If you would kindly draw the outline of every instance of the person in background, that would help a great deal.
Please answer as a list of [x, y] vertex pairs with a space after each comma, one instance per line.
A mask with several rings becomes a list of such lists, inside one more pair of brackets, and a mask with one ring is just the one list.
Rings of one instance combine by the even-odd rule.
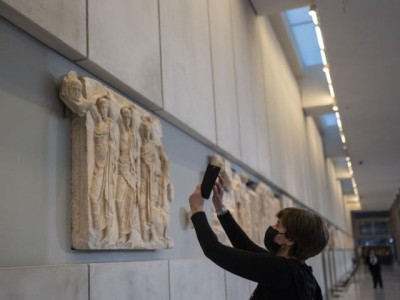
[[378, 284], [379, 284], [379, 286], [382, 290], [383, 286], [381, 274], [381, 266], [377, 256], [376, 257], [375, 251], [371, 249], [367, 258], [367, 265], [368, 263], [369, 270], [372, 276], [373, 282], [373, 287], [375, 290]]
[[201, 247], [205, 255], [212, 261], [222, 268], [238, 276], [259, 283], [249, 299], [303, 300], [322, 299], [322, 293], [310, 267], [305, 264], [305, 260], [320, 253], [327, 244], [329, 236], [326, 225], [320, 216], [313, 211], [295, 208], [285, 208], [278, 213], [276, 224], [268, 227], [265, 234], [265, 245], [268, 250], [260, 247], [250, 240], [234, 219], [223, 203], [223, 180], [219, 178], [213, 190], [212, 200], [219, 220], [233, 246], [233, 247], [226, 246], [220, 243], [209, 225], [204, 209], [204, 201], [199, 184], [189, 198], [192, 214], [191, 218]]

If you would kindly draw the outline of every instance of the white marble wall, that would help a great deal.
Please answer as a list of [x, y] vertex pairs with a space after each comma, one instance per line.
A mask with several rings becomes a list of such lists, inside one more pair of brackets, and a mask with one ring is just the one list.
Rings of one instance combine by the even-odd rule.
[[257, 141], [257, 151], [258, 163], [257, 170], [263, 175], [268, 178], [271, 178], [270, 147], [270, 133], [268, 121], [268, 109], [265, 89], [265, 85], [262, 50], [261, 41], [262, 27], [265, 26], [260, 20], [260, 18], [257, 18], [251, 22], [252, 26], [252, 39], [251, 50], [252, 68], [251, 72], [252, 76], [252, 87], [255, 103], [255, 121]]
[[162, 67], [164, 110], [159, 112], [165, 117], [177, 119], [192, 130], [214, 143], [216, 142], [215, 121], [215, 109], [214, 105], [210, 42], [207, 0], [188, 1], [184, 0], [170, 0], [168, 1], [160, 1], [160, 23], [161, 33]]
[[155, 300], [169, 300], [168, 263], [167, 259], [162, 261], [130, 262], [120, 263], [90, 264], [90, 300], [107, 300], [111, 299], [126, 300], [138, 299]]
[[250, 282], [252, 281], [245, 280], [242, 278], [230, 273], [226, 273], [226, 295], [227, 295], [226, 299], [233, 300], [238, 300], [249, 299], [251, 295], [255, 288], [255, 283]]
[[[300, 91], [267, 18], [257, 17], [248, 0], [195, 1], [175, 0], [166, 1], [148, 0], [120, 1], [119, 6], [104, 0], [79, 0], [63, 1], [38, 0], [33, 3], [20, 0], [0, 0], [1, 15], [107, 82], [147, 108], [156, 111], [162, 116], [201, 141], [222, 149], [271, 180], [277, 185], [310, 206], [321, 199], [321, 191], [311, 191], [316, 173], [320, 173], [320, 152], [312, 157], [313, 163], [307, 164], [309, 148], [305, 140], [314, 137], [314, 132], [307, 136], [300, 101]], [[321, 211], [325, 213], [330, 208], [321, 206]]]
[[88, 269], [87, 265], [68, 265], [64, 266], [48, 266], [5, 269], [0, 269], [0, 299], [9, 300], [13, 299], [24, 300], [40, 299], [41, 300], [87, 300], [88, 292]]
[[153, 109], [162, 107], [161, 75], [160, 46], [159, 35], [158, 0], [120, 0], [117, 6], [113, 1], [101, 0], [88, 0], [88, 58], [77, 63], [91, 71], [134, 98], [138, 102], [145, 104], [148, 108]]
[[257, 42], [253, 40], [254, 36], [252, 30], [254, 30], [253, 25], [255, 14], [248, 1], [238, 0], [233, 0], [231, 3], [231, 10], [233, 41], [233, 46], [235, 62], [236, 82], [240, 128], [241, 148], [241, 157], [242, 161], [254, 169], [258, 169], [258, 157], [257, 148], [258, 146], [255, 107], [256, 99], [253, 88], [252, 75], [253, 62], [251, 56], [252, 53], [251, 48], [253, 43]]
[[72, 60], [83, 59], [86, 55], [87, 50], [86, 43], [87, 39], [86, 24], [86, 0], [37, 0], [33, 1], [17, 0], [0, 0], [0, 14], [49, 46]]
[[237, 300], [248, 299], [255, 288], [255, 283], [226, 272], [204, 257], [202, 258], [109, 263], [100, 263], [72, 265], [49, 266], [0, 269], [0, 299], [9, 300], [13, 299], [24, 300], [38, 299], [43, 300], [104, 300], [108, 299], [129, 300], [205, 300]]
[[318, 255], [311, 258], [306, 261], [306, 264], [312, 267], [313, 272], [314, 276], [317, 280], [321, 288], [323, 294], [325, 293], [326, 283], [325, 285], [324, 274], [324, 270], [323, 253]]
[[236, 82], [233, 47], [230, 8], [229, 4], [231, 0], [221, 0], [217, 1], [209, 0], [209, 9], [210, 27], [214, 89], [217, 139], [217, 143], [220, 147], [229, 152], [237, 158], [241, 158], [238, 106], [236, 92]]
[[324, 199], [328, 199], [326, 176], [326, 171], [325, 160], [323, 154], [323, 145], [319, 135], [318, 129], [315, 124], [311, 117], [307, 117], [306, 121], [308, 134], [307, 138], [308, 142], [308, 148], [309, 156], [313, 158], [309, 160], [310, 168], [310, 180], [313, 184], [309, 186], [311, 193], [311, 201], [313, 209], [319, 212], [323, 216], [329, 216], [330, 212], [326, 210], [327, 205]]
[[202, 300], [206, 299], [213, 300], [225, 299], [225, 272], [210, 261], [205, 259], [199, 258], [201, 259], [192, 259], [174, 260], [170, 261], [170, 273], [171, 295], [171, 299], [181, 299]]

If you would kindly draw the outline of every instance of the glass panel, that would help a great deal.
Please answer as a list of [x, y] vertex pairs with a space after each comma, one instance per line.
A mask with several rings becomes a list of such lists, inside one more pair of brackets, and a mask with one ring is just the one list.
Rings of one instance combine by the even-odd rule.
[[384, 221], [376, 221], [378, 222], [374, 222], [374, 233], [377, 235], [383, 235], [388, 234], [388, 223]]
[[328, 113], [330, 114], [325, 114], [321, 115], [321, 121], [323, 125], [324, 128], [332, 126], [337, 126], [337, 121], [336, 117], [334, 113]]
[[300, 23], [308, 22], [312, 22], [311, 16], [308, 14], [309, 10], [309, 6], [305, 6], [303, 7], [294, 9], [286, 11], [286, 16], [289, 24], [292, 25], [294, 25]]
[[316, 36], [315, 30], [315, 26], [311, 23], [306, 23], [308, 24], [304, 24], [292, 27], [293, 36], [301, 56], [304, 66], [310, 66], [318, 64], [322, 64], [322, 60], [318, 43]]
[[370, 222], [362, 222], [364, 223], [359, 223], [359, 235], [371, 235], [373, 234], [372, 229], [372, 223]]

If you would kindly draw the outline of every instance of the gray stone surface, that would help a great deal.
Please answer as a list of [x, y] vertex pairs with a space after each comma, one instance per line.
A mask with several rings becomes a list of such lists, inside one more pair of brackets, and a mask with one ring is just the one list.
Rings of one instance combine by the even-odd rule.
[[210, 261], [206, 259], [186, 259], [182, 260], [170, 260], [170, 285], [171, 299], [178, 300], [190, 299], [191, 300], [218, 300], [225, 299], [225, 277], [223, 269], [220, 268]]
[[256, 170], [269, 179], [271, 177], [269, 141], [270, 132], [268, 122], [267, 100], [265, 92], [265, 84], [264, 77], [263, 60], [261, 42], [261, 30], [264, 25], [261, 23], [259, 18], [257, 18], [251, 22], [252, 27], [251, 34], [251, 61], [252, 87], [255, 103], [255, 123], [257, 139], [257, 152], [258, 162]]
[[125, 0], [119, 1], [117, 6], [113, 1], [97, 0], [88, 0], [88, 38], [88, 58], [78, 63], [150, 109], [160, 108], [162, 105], [160, 52], [159, 35], [158, 8], [157, 0]]
[[175, 123], [180, 122], [184, 127], [188, 127], [215, 144], [216, 142], [215, 113], [213, 91], [212, 73], [207, 0], [188, 1], [184, 0], [171, 0], [167, 1], [160, 1], [160, 17], [162, 60], [162, 69], [164, 104], [164, 110], [159, 113]]
[[254, 33], [251, 31], [254, 29], [253, 24], [255, 15], [249, 2], [240, 0], [233, 0], [231, 3], [232, 27], [233, 31], [233, 40], [235, 63], [238, 102], [240, 126], [241, 152], [241, 160], [256, 170], [258, 168], [257, 137], [255, 106], [256, 96], [253, 87], [253, 82], [251, 50]]
[[168, 260], [161, 261], [147, 261], [137, 262], [115, 263], [90, 264], [90, 300], [107, 300], [111, 299], [126, 300], [169, 300]]
[[251, 289], [251, 282], [247, 280], [228, 272], [226, 272], [226, 285], [227, 299], [232, 300], [238, 300], [249, 299], [253, 291], [253, 289]]
[[41, 300], [86, 300], [88, 293], [88, 269], [87, 265], [67, 265], [65, 266], [50, 266], [32, 267], [16, 268], [0, 269], [0, 299], [9, 300], [13, 299], [24, 300], [40, 299]]
[[218, 1], [209, 1], [209, 8], [210, 28], [213, 69], [216, 120], [217, 136], [217, 145], [229, 152], [236, 157], [240, 159], [240, 140], [239, 125], [238, 106], [236, 92], [235, 72], [232, 39], [232, 32], [229, 0], [220, 0]]
[[87, 52], [86, 45], [87, 40], [86, 23], [86, 0], [37, 0], [33, 1], [17, 0], [0, 0], [0, 14], [9, 20], [49, 46], [72, 60], [76, 60], [84, 58]]

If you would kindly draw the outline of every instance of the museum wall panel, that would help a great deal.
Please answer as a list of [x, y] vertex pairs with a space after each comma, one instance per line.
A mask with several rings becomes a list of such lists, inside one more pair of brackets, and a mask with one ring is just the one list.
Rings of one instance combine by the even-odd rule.
[[180, 124], [188, 130], [193, 131], [215, 144], [216, 140], [215, 109], [213, 91], [210, 39], [208, 13], [208, 0], [195, 1], [177, 0], [160, 1], [160, 17], [161, 39], [162, 67], [163, 103], [163, 110], [158, 112], [164, 117]]
[[318, 281], [318, 283], [320, 286], [322, 293], [324, 294], [326, 287], [325, 281], [324, 278], [324, 271], [323, 258], [323, 254], [320, 254], [311, 258], [310, 258], [306, 261], [307, 265], [311, 266], [312, 268], [313, 274]]
[[[262, 19], [264, 33], [262, 36], [262, 43], [264, 68], [265, 88], [267, 101], [268, 121], [270, 136], [270, 143], [272, 181], [275, 182], [285, 190], [287, 186], [288, 174], [287, 175], [288, 154], [289, 148], [285, 146], [288, 132], [286, 123], [287, 119], [285, 108], [287, 107], [287, 102], [285, 89], [289, 88], [292, 81], [288, 75], [289, 69], [285, 70], [288, 67], [277, 43], [274, 33], [267, 19]], [[297, 95], [291, 95], [293, 98]]]
[[269, 127], [270, 166], [271, 164], [271, 180], [280, 186], [285, 186], [284, 165], [283, 163], [284, 159], [284, 148], [281, 140], [283, 135], [281, 116], [279, 108], [280, 95], [277, 89], [279, 82], [279, 75], [275, 73], [279, 69], [274, 50], [270, 41], [265, 38], [269, 36], [263, 36], [262, 44], [263, 50], [264, 73], [266, 97], [267, 101], [267, 118]]
[[[331, 211], [330, 212], [330, 221], [338, 219], [337, 218], [337, 210], [336, 208], [338, 203], [336, 203], [336, 197], [337, 187], [335, 170], [334, 165], [331, 159], [327, 158], [325, 160], [326, 167], [327, 183], [328, 194], [327, 192], [327, 194], [329, 198], [326, 199], [327, 210]], [[338, 225], [340, 224], [339, 222]]]
[[309, 159], [310, 159], [308, 151], [307, 141], [306, 120], [302, 109], [296, 112], [296, 113], [299, 126], [293, 139], [294, 143], [293, 147], [294, 149], [296, 165], [297, 166], [296, 171], [297, 184], [298, 196], [303, 202], [307, 207], [313, 207], [311, 203], [311, 199], [309, 191], [309, 187], [312, 183], [309, 176]]
[[346, 225], [346, 213], [344, 205], [343, 193], [342, 188], [340, 182], [336, 177], [335, 165], [331, 158], [327, 158], [326, 160], [328, 183], [329, 190], [327, 195], [330, 196], [330, 202], [328, 208], [331, 217], [330, 221], [335, 224], [337, 224], [341, 228], [351, 234], [351, 230]]
[[290, 192], [295, 198], [300, 199], [303, 204], [307, 204], [305, 189], [308, 182], [308, 177], [304, 176], [305, 172], [305, 167], [304, 162], [306, 158], [305, 129], [305, 120], [300, 101], [300, 92], [296, 89], [296, 85], [292, 85], [288, 87], [285, 97], [284, 97], [286, 104], [284, 109], [285, 111], [285, 123], [284, 125], [286, 130], [285, 137], [285, 149], [287, 165], [285, 170], [287, 179], [286, 184], [286, 190]]
[[88, 278], [88, 265], [66, 265], [64, 266], [52, 266], [30, 267], [3, 269], [0, 268], [0, 298], [5, 300], [14, 299], [25, 300], [32, 299], [51, 300], [55, 299], [60, 300], [88, 300], [88, 289], [89, 285]]
[[225, 272], [226, 282], [226, 298], [230, 300], [240, 300], [248, 298], [251, 294], [255, 288], [255, 283], [244, 279], [233, 274], [228, 272]]
[[125, 0], [119, 1], [117, 6], [113, 1], [99, 0], [88, 0], [88, 53], [87, 58], [77, 63], [130, 96], [150, 109], [159, 109], [162, 105], [161, 70], [159, 28], [158, 7], [158, 0]]
[[267, 101], [264, 82], [265, 82], [264, 78], [263, 57], [262, 52], [261, 37], [263, 33], [262, 27], [264, 24], [260, 22], [260, 17], [256, 17], [251, 23], [253, 28], [251, 32], [253, 42], [250, 49], [251, 53], [250, 55], [252, 63], [252, 68], [251, 72], [252, 76], [252, 88], [255, 101], [254, 111], [255, 109], [255, 120], [254, 120], [256, 128], [257, 144], [257, 148], [258, 166], [256, 170], [261, 174], [267, 178], [271, 178], [270, 153], [270, 142], [269, 137], [270, 135], [268, 121], [268, 112]]
[[260, 18], [261, 27], [261, 43], [262, 45], [265, 88], [267, 103], [269, 136], [271, 179], [284, 189], [289, 193], [302, 201], [307, 205], [308, 196], [306, 192], [309, 178], [308, 174], [307, 155], [306, 133], [305, 122], [300, 102], [300, 94], [295, 80], [292, 75], [289, 67], [281, 51], [271, 26], [267, 18]]
[[14, 0], [0, 0], [0, 15], [6, 18], [50, 47], [72, 60], [76, 60], [85, 58], [87, 54], [86, 9], [86, 0], [71, 0], [67, 1], [61, 0], [38, 0], [34, 1]]
[[301, 95], [296, 82], [294, 78], [290, 76], [289, 67], [287, 67], [281, 76], [288, 79], [282, 81], [281, 85], [278, 87], [281, 92], [280, 108], [281, 116], [281, 126], [283, 131], [282, 142], [284, 155], [286, 184], [285, 185], [286, 190], [293, 196], [304, 204], [308, 205], [306, 189], [308, 185], [307, 166], [305, 163], [307, 159], [306, 134], [305, 119], [301, 104]]
[[318, 129], [316, 125], [311, 117], [307, 117], [306, 119], [308, 147], [310, 172], [310, 183], [309, 188], [311, 191], [311, 199], [312, 207], [322, 215], [325, 217], [328, 217], [330, 213], [327, 209], [327, 199], [329, 199], [329, 196], [327, 192], [328, 188], [326, 176], [327, 176], [325, 161], [323, 154], [323, 145], [319, 133]]
[[212, 300], [238, 300], [249, 297], [256, 286], [255, 283], [222, 270], [205, 258], [193, 258], [189, 259], [130, 262], [85, 264], [31, 267], [9, 268], [0, 268], [0, 298], [26, 300], [34, 299], [49, 300], [59, 299], [90, 300], [115, 299], [121, 300], [136, 299], [145, 299], [149, 300], [196, 299], [202, 300], [206, 297]]
[[199, 258], [201, 259], [193, 259], [171, 260], [170, 263], [170, 295], [171, 299], [189, 299], [198, 300], [209, 299], [211, 300], [226, 299], [225, 280], [225, 272], [220, 268], [207, 259]]
[[89, 300], [101, 300], [116, 299], [120, 300], [139, 299], [153, 299], [170, 300], [169, 285], [169, 268], [167, 259], [160, 261], [127, 262], [121, 263], [111, 263], [89, 264], [90, 271], [89, 275], [90, 281], [90, 296]]
[[[257, 150], [258, 144], [255, 109], [257, 100], [255, 94], [252, 70], [253, 70], [252, 49], [254, 43], [257, 43], [252, 32], [255, 28], [254, 23], [255, 14], [249, 2], [241, 0], [231, 0], [231, 12], [233, 39], [233, 47], [235, 63], [236, 84], [238, 104], [240, 132], [241, 150], [241, 160], [254, 169], [258, 169], [259, 163]], [[257, 57], [253, 59], [260, 61]]]
[[236, 81], [235, 72], [232, 34], [231, 19], [229, 0], [225, 0], [215, 1], [209, 0], [209, 13], [212, 59], [215, 107], [217, 145], [237, 158], [241, 159], [239, 120], [238, 106], [236, 92]]

